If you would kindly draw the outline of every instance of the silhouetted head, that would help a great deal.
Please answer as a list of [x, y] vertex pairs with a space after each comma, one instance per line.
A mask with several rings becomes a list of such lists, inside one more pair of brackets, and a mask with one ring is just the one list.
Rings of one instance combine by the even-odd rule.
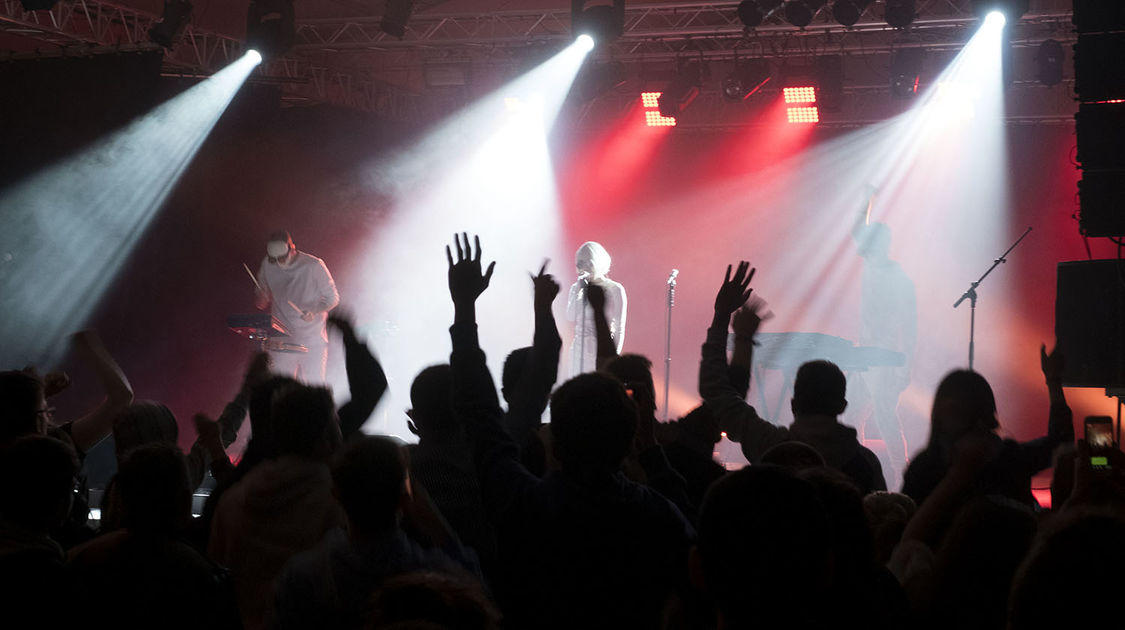
[[529, 346], [516, 349], [511, 352], [505, 360], [502, 368], [501, 393], [505, 401], [510, 402], [510, 393], [514, 391], [522, 378], [533, 349]]
[[799, 367], [794, 383], [791, 407], [794, 415], [816, 415], [837, 416], [843, 412], [847, 405], [846, 396], [846, 378], [838, 366], [827, 360], [808, 361]]
[[834, 568], [837, 581], [848, 581], [849, 577], [864, 574], [874, 567], [874, 548], [871, 534], [862, 504], [863, 495], [854, 482], [844, 473], [828, 467], [818, 467], [800, 471], [797, 476], [813, 485], [816, 489], [818, 498], [823, 506], [832, 532]]
[[0, 372], [0, 444], [8, 443], [23, 435], [45, 434], [47, 426], [45, 413], [47, 408], [43, 381], [35, 375], [20, 371], [11, 370]]
[[865, 258], [884, 259], [889, 256], [891, 233], [889, 226], [884, 223], [879, 222], [866, 225], [857, 233], [857, 243], [860, 255]]
[[147, 444], [131, 450], [121, 463], [113, 485], [120, 507], [123, 526], [133, 532], [172, 534], [186, 526], [190, 520], [191, 489], [183, 455], [174, 444]]
[[579, 273], [589, 273], [592, 278], [602, 277], [609, 273], [611, 264], [611, 257], [603, 246], [597, 242], [589, 241], [581, 245], [576, 252], [575, 264]]
[[334, 402], [331, 391], [327, 388], [304, 385], [297, 385], [278, 391], [272, 406], [273, 427], [279, 455], [292, 455], [304, 457], [326, 458], [334, 452], [341, 440]]
[[332, 474], [335, 496], [345, 512], [354, 531], [366, 534], [388, 531], [395, 526], [404, 496], [408, 492], [406, 463], [399, 443], [389, 437], [360, 435], [350, 439], [337, 455], [332, 467]]
[[251, 427], [251, 435], [240, 468], [245, 464], [253, 465], [262, 460], [277, 456], [277, 445], [273, 427], [272, 406], [273, 402], [280, 392], [288, 388], [299, 386], [300, 382], [288, 376], [274, 375], [259, 385], [252, 391], [249, 403], [249, 419]]
[[178, 426], [175, 416], [167, 406], [154, 401], [139, 401], [132, 404], [122, 412], [114, 422], [113, 433], [117, 460], [121, 461], [128, 451], [143, 445], [153, 443], [176, 444], [178, 437]]
[[420, 438], [425, 441], [436, 440], [447, 441], [464, 433], [460, 424], [455, 418], [452, 405], [452, 372], [448, 363], [425, 368], [414, 380], [411, 387], [410, 394], [412, 408], [409, 414]]
[[577, 376], [556, 389], [551, 400], [551, 426], [553, 452], [564, 472], [583, 474], [611, 473], [619, 468], [632, 443], [637, 423], [637, 408], [619, 381], [603, 374], [591, 373]]
[[900, 541], [906, 526], [917, 510], [917, 506], [913, 499], [904, 494], [884, 491], [875, 491], [863, 497], [863, 508], [874, 543], [876, 562], [882, 565], [888, 562], [893, 551]]
[[775, 465], [794, 473], [811, 468], [821, 468], [826, 466], [823, 456], [811, 446], [803, 442], [797, 441], [786, 441], [777, 444], [767, 450], [761, 457], [761, 463]]
[[823, 601], [829, 582], [828, 568], [831, 533], [824, 509], [811, 484], [773, 466], [750, 466], [726, 475], [711, 486], [701, 507], [699, 518], [697, 551], [705, 589], [714, 600], [728, 628], [767, 627], [804, 628], [814, 626], [815, 602]]
[[993, 391], [985, 378], [978, 373], [968, 370], [955, 370], [947, 375], [940, 383], [935, 393], [931, 417], [930, 444], [942, 444], [950, 447], [958, 438], [975, 429], [995, 430], [999, 425], [996, 416], [996, 405]]
[[75, 479], [79, 466], [74, 450], [68, 444], [46, 436], [31, 434], [16, 439], [0, 451], [0, 479], [4, 479], [5, 489], [3, 499], [0, 503], [0, 514], [6, 520], [38, 532], [46, 532], [63, 521], [69, 511], [75, 488]]
[[691, 441], [713, 445], [721, 440], [722, 435], [718, 421], [709, 408], [704, 405], [699, 405], [678, 421], [679, 428], [682, 435], [689, 436]]

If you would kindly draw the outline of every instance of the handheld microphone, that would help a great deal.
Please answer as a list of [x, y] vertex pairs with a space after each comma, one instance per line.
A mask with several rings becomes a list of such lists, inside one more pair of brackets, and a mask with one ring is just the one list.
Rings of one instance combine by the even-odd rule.
[[584, 283], [587, 283], [590, 276], [589, 272], [584, 271], [579, 274], [578, 279], [580, 281]]

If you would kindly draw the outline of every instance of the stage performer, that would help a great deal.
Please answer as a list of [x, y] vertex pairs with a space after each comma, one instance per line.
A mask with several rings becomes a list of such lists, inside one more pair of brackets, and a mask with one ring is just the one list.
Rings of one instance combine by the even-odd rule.
[[590, 241], [581, 245], [576, 252], [576, 267], [579, 278], [570, 288], [567, 309], [567, 319], [575, 322], [575, 332], [570, 354], [570, 373], [572, 377], [582, 373], [596, 371], [597, 338], [592, 309], [586, 294], [586, 288], [592, 283], [602, 288], [605, 295], [605, 314], [618, 355], [622, 352], [625, 333], [627, 302], [624, 286], [608, 277], [612, 258], [601, 244]]
[[325, 264], [321, 259], [298, 250], [288, 232], [280, 231], [270, 235], [267, 245], [267, 255], [261, 264], [257, 279], [256, 305], [261, 310], [268, 308], [287, 330], [290, 336], [281, 341], [307, 347], [308, 352], [289, 352], [274, 348], [270, 351], [274, 371], [310, 382], [324, 383], [325, 377], [328, 341], [326, 327], [327, 313], [339, 304], [339, 297], [334, 281]]
[[[889, 257], [891, 233], [888, 224], [870, 221], [870, 212], [876, 198], [876, 188], [869, 186], [867, 199], [861, 208], [852, 231], [859, 254], [863, 258], [859, 345], [886, 349], [903, 353], [905, 360], [903, 366], [874, 366], [867, 369], [862, 377], [868, 391], [872, 407], [871, 417], [885, 445], [894, 476], [900, 475], [905, 469], [908, 453], [897, 409], [900, 394], [909, 386], [917, 335], [917, 320], [915, 286], [900, 265]], [[871, 437], [870, 427], [864, 423], [864, 437]]]

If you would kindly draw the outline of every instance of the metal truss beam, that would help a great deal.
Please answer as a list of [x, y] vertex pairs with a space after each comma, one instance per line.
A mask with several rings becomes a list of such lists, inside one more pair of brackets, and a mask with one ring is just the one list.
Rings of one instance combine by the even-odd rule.
[[[488, 13], [414, 14], [401, 41], [379, 30], [380, 16], [366, 16], [303, 20], [298, 25], [298, 48], [306, 50], [368, 50], [376, 52], [400, 49], [427, 50], [454, 47], [487, 48], [524, 47], [531, 45], [566, 41], [571, 37], [569, 8], [534, 11], [511, 10]], [[803, 29], [784, 23], [779, 14], [772, 15], [758, 28], [746, 30], [736, 17], [737, 0], [719, 2], [695, 1], [626, 5], [624, 34], [614, 44], [615, 52], [627, 51], [657, 41], [669, 47], [679, 43], [713, 40], [755, 41], [783, 36], [787, 38], [843, 38], [865, 33], [903, 35], [875, 17], [872, 3], [859, 23], [850, 28], [834, 23], [827, 3], [816, 15], [813, 23]], [[924, 0], [917, 5], [918, 16], [907, 33], [922, 36], [929, 31], [967, 28], [977, 20], [970, 10], [968, 0]], [[1067, 6], [1024, 16], [1020, 24], [1041, 24], [1045, 22], [1069, 22], [1070, 12]]]
[[[46, 48], [37, 49], [40, 54], [92, 54], [121, 50], [155, 49], [159, 46], [148, 41], [148, 30], [157, 19], [156, 15], [103, 0], [62, 0], [50, 11], [24, 11], [19, 0], [0, 0], [0, 31], [46, 44]], [[365, 76], [292, 57], [283, 57], [268, 62], [255, 73], [255, 79], [279, 83], [290, 101], [330, 103], [379, 114], [395, 120], [416, 122], [427, 118], [421, 97]], [[197, 28], [189, 24], [174, 49], [165, 53], [165, 65], [174, 73], [209, 75], [231, 63], [243, 54], [243, 43], [233, 37]]]

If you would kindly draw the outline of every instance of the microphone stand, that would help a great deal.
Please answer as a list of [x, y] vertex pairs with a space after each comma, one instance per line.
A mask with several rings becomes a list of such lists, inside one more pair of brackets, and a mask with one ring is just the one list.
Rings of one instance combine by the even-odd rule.
[[586, 321], [588, 302], [588, 296], [587, 292], [588, 282], [586, 278], [580, 276], [580, 281], [584, 286], [580, 289], [581, 299], [580, 315], [576, 320], [578, 323], [577, 330], [580, 331], [579, 344], [579, 362], [577, 374], [581, 374], [585, 372], [584, 367], [585, 354], [584, 349], [587, 333], [585, 325]]
[[952, 305], [955, 309], [966, 299], [970, 299], [971, 310], [969, 352], [969, 360], [968, 364], [969, 370], [973, 370], [974, 362], [975, 338], [975, 312], [977, 304], [977, 294], [976, 290], [986, 277], [1001, 263], [1007, 262], [1006, 258], [1009, 253], [1017, 247], [1020, 243], [1033, 229], [1029, 226], [1021, 236], [999, 257], [995, 259], [992, 264], [977, 281], [971, 283], [969, 289]]
[[671, 337], [672, 333], [671, 324], [673, 306], [678, 269], [673, 269], [668, 279], [666, 327], [665, 378], [664, 387], [664, 420], [666, 423], [669, 419], [670, 366], [671, 368]]

